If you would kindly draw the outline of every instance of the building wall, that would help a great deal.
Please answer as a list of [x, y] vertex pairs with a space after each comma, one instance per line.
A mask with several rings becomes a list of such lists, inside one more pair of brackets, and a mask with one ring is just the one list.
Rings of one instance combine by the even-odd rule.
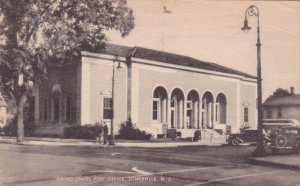
[[[207, 92], [211, 92], [215, 104], [217, 96], [221, 93], [225, 95], [227, 103], [226, 106], [226, 124], [218, 124], [215, 120], [213, 125], [215, 129], [225, 129], [226, 125], [231, 126], [232, 132], [238, 132], [243, 125], [243, 105], [246, 104], [249, 108], [249, 125], [256, 128], [256, 83], [242, 80], [241, 76], [224, 77], [224, 74], [215, 75], [203, 70], [197, 70], [189, 67], [161, 66], [154, 64], [149, 65], [148, 61], [137, 59], [133, 59], [131, 64], [123, 58], [120, 59], [122, 68], [118, 69], [118, 62], [115, 62], [114, 99], [114, 132], [118, 132], [120, 124], [124, 122], [130, 116], [133, 122], [141, 129], [156, 133], [161, 124], [153, 122], [152, 117], [152, 108], [153, 94], [156, 87], [161, 86], [165, 88], [169, 99], [172, 92], [176, 87], [182, 90], [185, 101], [190, 90], [195, 90], [199, 95], [199, 107], [201, 107], [201, 102], [203, 95]], [[51, 102], [53, 85], [60, 84], [62, 91], [62, 97], [67, 95], [73, 97], [72, 106], [72, 121], [66, 121], [62, 119], [61, 124], [85, 124], [106, 123], [110, 126], [111, 120], [103, 118], [103, 97], [112, 98], [113, 56], [102, 54], [96, 54], [83, 52], [81, 61], [60, 71], [54, 69], [49, 71], [48, 79], [37, 87], [35, 93], [35, 116], [38, 125], [60, 125], [53, 121], [53, 103]], [[47, 121], [41, 120], [39, 115], [41, 100], [45, 98], [49, 99], [48, 117]], [[63, 102], [61, 102], [60, 117], [65, 118], [65, 107]], [[170, 111], [167, 109], [167, 123], [170, 128]], [[199, 122], [201, 127], [201, 108], [199, 111]], [[183, 109], [185, 116], [186, 110], [186, 105]], [[186, 119], [184, 116], [183, 125], [185, 125]]]
[[[255, 111], [256, 83], [242, 82], [237, 79], [218, 76], [184, 70], [173, 69], [159, 66], [152, 66], [133, 62], [132, 67], [133, 78], [134, 84], [132, 89], [134, 97], [136, 97], [136, 100], [132, 100], [132, 109], [133, 113], [139, 113], [133, 118], [133, 121], [138, 123], [138, 126], [147, 130], [153, 130], [156, 126], [152, 119], [152, 101], [154, 89], [159, 86], [164, 87], [167, 91], [169, 99], [172, 91], [176, 88], [183, 90], [185, 100], [190, 90], [196, 90], [200, 96], [200, 100], [205, 92], [208, 91], [213, 95], [214, 102], [216, 102], [216, 98], [219, 93], [223, 93], [226, 97], [227, 101], [227, 125], [232, 125], [232, 132], [238, 132], [242, 124], [242, 103], [247, 102], [250, 106], [250, 110], [249, 123], [255, 126], [255, 121], [256, 115]], [[215, 128], [217, 128], [217, 124], [215, 122]]]
[[[36, 125], [45, 125], [49, 126], [58, 125], [70, 125], [78, 123], [78, 114], [77, 110], [80, 110], [76, 107], [78, 106], [77, 102], [78, 98], [77, 89], [77, 64], [73, 64], [67, 66], [62, 69], [50, 68], [47, 73], [47, 78], [40, 83], [34, 86], [34, 90], [32, 95], [34, 98], [34, 106], [35, 112], [34, 116]], [[54, 93], [52, 90], [54, 85], [59, 84], [61, 88], [61, 92], [58, 95], [60, 101], [59, 104], [59, 117], [60, 117], [59, 121], [55, 121], [53, 117], [53, 104]], [[68, 96], [71, 100], [70, 113], [70, 119], [66, 120], [66, 99]], [[47, 119], [44, 119], [44, 112], [43, 110], [44, 106], [44, 100], [47, 100]]]
[[[257, 101], [256, 103], [257, 93], [256, 84], [251, 84], [244, 82], [241, 86], [241, 93], [240, 112], [240, 117], [238, 118], [241, 118], [240, 124], [254, 129], [257, 128]], [[243, 109], [245, 105], [248, 105], [249, 111], [249, 122], [244, 122], [244, 111]]]
[[[294, 106], [278, 106], [268, 107], [264, 107], [264, 118], [269, 119], [296, 119], [300, 121], [300, 105], [296, 105]], [[278, 116], [278, 112], [280, 108], [281, 110], [282, 116], [280, 117]], [[268, 117], [268, 111], [272, 112], [271, 113], [270, 117]]]
[[[81, 106], [82, 104], [81, 113], [81, 124], [87, 124], [102, 123], [104, 122], [110, 125], [110, 119], [105, 120], [103, 117], [103, 97], [112, 97], [112, 77], [113, 63], [112, 56], [98, 55], [96, 57], [85, 55], [82, 59], [82, 77]], [[127, 67], [125, 62], [121, 62], [121, 68], [117, 68], [119, 62], [115, 62], [115, 78], [114, 85], [115, 83], [114, 112], [114, 124], [115, 128], [114, 131], [118, 131], [119, 127], [122, 122], [126, 121], [127, 117]]]

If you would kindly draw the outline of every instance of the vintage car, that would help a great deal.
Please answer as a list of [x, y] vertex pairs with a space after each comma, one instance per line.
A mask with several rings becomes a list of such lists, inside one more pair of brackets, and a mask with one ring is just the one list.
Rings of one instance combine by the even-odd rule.
[[279, 129], [283, 127], [290, 126], [300, 126], [300, 124], [299, 120], [293, 119], [264, 119], [263, 122], [263, 129], [269, 134], [271, 134], [271, 132], [277, 130], [275, 129]]
[[[258, 138], [258, 130], [244, 130], [243, 132], [234, 134], [229, 134], [228, 138], [227, 139], [228, 144], [235, 146], [239, 145], [240, 143], [251, 142], [257, 142]], [[266, 136], [265, 133], [263, 137], [264, 139], [264, 143], [267, 144], [270, 140], [270, 139], [267, 134]]]
[[280, 129], [274, 130], [270, 136], [271, 140], [271, 143], [270, 148], [271, 148], [273, 153], [275, 153], [279, 151], [280, 149], [291, 150], [297, 152], [299, 152], [300, 148], [300, 126], [285, 126], [287, 127], [283, 127]]

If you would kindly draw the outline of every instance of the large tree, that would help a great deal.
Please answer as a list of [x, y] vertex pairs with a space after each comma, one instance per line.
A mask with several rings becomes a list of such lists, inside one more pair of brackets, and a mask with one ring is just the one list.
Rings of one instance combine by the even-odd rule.
[[105, 31], [113, 29], [119, 31], [123, 37], [127, 36], [134, 27], [134, 19], [132, 10], [128, 6], [126, 0], [0, 0], [0, 87], [11, 94], [17, 102], [17, 141], [22, 141], [24, 137], [23, 110], [27, 95], [32, 83], [38, 81], [45, 73], [45, 67], [52, 65], [63, 65], [73, 61], [80, 55], [80, 51], [84, 50], [88, 50], [92, 51], [104, 47], [107, 40], [105, 35]]

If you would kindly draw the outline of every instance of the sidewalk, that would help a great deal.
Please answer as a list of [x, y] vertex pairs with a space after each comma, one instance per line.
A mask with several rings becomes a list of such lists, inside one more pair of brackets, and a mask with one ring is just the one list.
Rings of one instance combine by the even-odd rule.
[[[153, 148], [168, 147], [191, 146], [220, 146], [225, 144], [225, 142], [221, 140], [215, 139], [212, 141], [207, 140], [203, 140], [198, 142], [185, 141], [181, 140], [161, 139], [158, 139], [156, 140], [147, 141], [131, 140], [116, 140], [115, 142], [115, 146], [120, 147], [149, 147]], [[25, 137], [25, 141], [21, 143], [23, 145], [43, 145], [66, 146], [92, 146], [96, 147], [99, 146], [104, 147], [107, 145], [100, 144], [96, 142], [96, 140], [74, 139], [51, 138], [35, 137]], [[16, 138], [12, 137], [0, 136], [0, 143], [16, 144], [20, 144], [20, 143], [16, 142]]]
[[259, 157], [251, 158], [249, 159], [251, 163], [256, 164], [262, 166], [269, 166], [281, 168], [285, 168], [297, 170], [300, 170], [300, 154], [283, 154], [281, 155], [269, 155], [265, 157]]

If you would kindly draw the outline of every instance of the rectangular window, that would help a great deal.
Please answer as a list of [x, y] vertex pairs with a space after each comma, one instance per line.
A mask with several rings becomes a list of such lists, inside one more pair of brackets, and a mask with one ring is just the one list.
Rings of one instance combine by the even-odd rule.
[[60, 102], [59, 98], [54, 98], [53, 101], [53, 110], [54, 114], [53, 112], [54, 116], [53, 114], [54, 118], [54, 121], [58, 121], [59, 120], [60, 106]]
[[66, 106], [65, 107], [66, 111], [65, 109], [66, 114], [65, 117], [66, 115], [66, 120], [71, 120], [71, 98], [70, 97], [66, 97], [66, 104], [65, 102]]
[[247, 122], [248, 124], [249, 120], [249, 108], [248, 107], [244, 107], [244, 122]]
[[43, 101], [41, 98], [39, 101], [39, 118], [42, 122], [43, 118]]
[[28, 99], [28, 109], [29, 111], [27, 115], [29, 117], [27, 118], [29, 122], [33, 122], [35, 119], [35, 114], [34, 116], [35, 112], [35, 97], [31, 96], [29, 96]]
[[48, 118], [48, 101], [46, 98], [43, 102], [43, 119], [45, 122]]
[[272, 118], [272, 110], [267, 110], [267, 118]]
[[278, 116], [278, 118], [282, 118], [282, 109], [280, 108], [278, 108], [277, 118]]
[[158, 120], [158, 101], [156, 100], [154, 101], [153, 102], [153, 108], [152, 111], [153, 109], [152, 118], [154, 120]]
[[112, 98], [103, 98], [103, 119], [112, 119], [112, 113], [113, 115], [112, 110]]

